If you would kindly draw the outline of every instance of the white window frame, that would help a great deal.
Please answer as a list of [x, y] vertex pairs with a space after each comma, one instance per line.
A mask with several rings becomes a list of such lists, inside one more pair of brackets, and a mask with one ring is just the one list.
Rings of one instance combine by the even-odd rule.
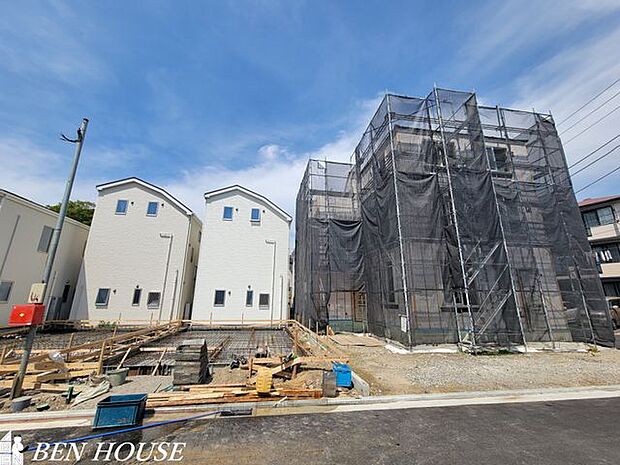
[[[216, 307], [224, 307], [226, 302], [226, 297], [227, 291], [225, 290], [220, 289], [216, 289], [214, 293], [214, 301], [213, 306]], [[217, 303], [217, 299], [218, 293], [222, 293], [224, 297], [222, 303]]]
[[[98, 287], [97, 292], [95, 299], [95, 306], [100, 308], [108, 306], [110, 297], [111, 289], [109, 288], [99, 288]], [[103, 290], [107, 290], [107, 292], [105, 302], [98, 302], [99, 292]]]
[[[224, 206], [223, 209], [222, 219], [225, 221], [233, 221], [234, 215], [234, 207], [230, 206]], [[229, 208], [231, 213], [230, 218], [228, 218], [226, 216], [226, 212]]]
[[[150, 309], [156, 309], [160, 308], [161, 304], [161, 292], [157, 291], [149, 291], [147, 295], [147, 308]], [[152, 303], [149, 303], [151, 295], [158, 295], [158, 301], [156, 305]]]
[[[262, 219], [262, 213], [260, 208], [252, 208], [251, 210], [250, 221], [255, 224], [260, 224]], [[258, 213], [258, 218], [256, 219], [253, 218], [253, 214], [256, 210]]]
[[[142, 294], [143, 289], [138, 287], [134, 288], [132, 296], [132, 306], [140, 306]], [[135, 301], [136, 291], [140, 291], [139, 292], [137, 303]]]
[[[269, 293], [259, 293], [259, 309], [263, 310], [271, 308], [270, 307], [271, 301], [271, 297]], [[261, 297], [266, 295], [267, 297], [267, 304], [261, 304]]]
[[[254, 295], [254, 291], [250, 289], [249, 288], [246, 292], [245, 306], [248, 307], [253, 307]], [[249, 298], [249, 304], [248, 301], [248, 296]]]
[[[152, 217], [156, 217], [158, 216], [159, 208], [159, 202], [153, 201], [149, 201], [147, 204], [146, 216]], [[155, 211], [155, 213], [149, 213], [149, 207], [154, 204], [156, 206]]]
[[[125, 199], [118, 199], [116, 205], [115, 210], [115, 214], [118, 215], [126, 215], [127, 213], [128, 208], [129, 204], [129, 201]], [[123, 211], [119, 211], [119, 206], [120, 202], [125, 202], [125, 207]]]

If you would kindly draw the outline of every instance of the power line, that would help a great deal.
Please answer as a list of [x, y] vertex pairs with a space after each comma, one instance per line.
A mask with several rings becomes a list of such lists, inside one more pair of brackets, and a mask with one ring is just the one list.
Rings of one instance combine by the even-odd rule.
[[619, 138], [620, 138], [620, 133], [619, 133], [611, 139], [606, 142], [600, 146], [583, 157], [579, 159], [568, 167], [568, 169], [572, 168], [584, 161], [591, 156], [615, 140]]
[[597, 111], [620, 94], [620, 90], [611, 97], [606, 100], [601, 104], [594, 109], [589, 112], [584, 116], [567, 128], [560, 132], [560, 135], [565, 133], [580, 123], [588, 117]]
[[598, 178], [592, 182], [580, 189], [575, 192], [575, 194], [579, 193], [604, 179], [619, 170], [620, 170], [620, 164], [618, 167], [606, 174]]
[[620, 104], [613, 109], [602, 117], [590, 125], [565, 142], [564, 141], [564, 145], [566, 145], [581, 135], [586, 132], [600, 122], [605, 119], [619, 109], [620, 109]]
[[556, 125], [559, 126], [571, 118], [580, 111], [605, 92], [612, 87], [617, 83], [620, 82], [620, 78], [618, 78], [604, 89], [597, 94], [580, 107]]
[[588, 164], [582, 168], [573, 173], [571, 173], [572, 178], [573, 177], [577, 174], [583, 171], [594, 164], [601, 160], [612, 153], [617, 149], [620, 147], [620, 145], [618, 145], [613, 148], [604, 154]]

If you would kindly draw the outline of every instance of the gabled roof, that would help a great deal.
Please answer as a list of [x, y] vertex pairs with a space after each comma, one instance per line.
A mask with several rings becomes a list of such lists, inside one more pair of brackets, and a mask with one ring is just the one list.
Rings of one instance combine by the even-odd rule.
[[[0, 197], [5, 197], [5, 196], [41, 212], [53, 216], [58, 217], [58, 213], [57, 213], [43, 205], [26, 198], [13, 192], [9, 191], [5, 189], [0, 189]], [[73, 219], [66, 216], [65, 221], [88, 230], [89, 230], [90, 226]]]
[[618, 195], [613, 195], [609, 196], [593, 198], [587, 198], [578, 203], [579, 207], [585, 207], [603, 203], [612, 201], [616, 200], [620, 200], [620, 194], [616, 194]]
[[282, 209], [275, 204], [267, 198], [262, 195], [252, 191], [242, 186], [238, 185], [232, 185], [230, 186], [211, 191], [206, 192], [204, 195], [205, 199], [207, 199], [215, 197], [232, 192], [237, 191], [241, 192], [247, 195], [263, 202], [267, 204], [285, 219], [289, 224], [292, 220], [292, 217]]
[[130, 177], [98, 185], [96, 187], [98, 191], [125, 185], [128, 184], [135, 183], [154, 191], [160, 194], [164, 197], [168, 199], [171, 203], [175, 205], [187, 215], [192, 217], [193, 213], [191, 209], [190, 209], [172, 195], [162, 188], [147, 182], [137, 177]]

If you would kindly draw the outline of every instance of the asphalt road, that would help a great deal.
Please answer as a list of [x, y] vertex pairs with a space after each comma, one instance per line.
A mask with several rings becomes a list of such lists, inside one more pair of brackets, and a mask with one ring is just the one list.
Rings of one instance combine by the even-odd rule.
[[[187, 443], [181, 464], [288, 464], [338, 464], [343, 465], [388, 464], [393, 465], [408, 464], [440, 465], [529, 464], [535, 465], [602, 464], [616, 465], [620, 463], [620, 398], [589, 400], [464, 406], [322, 414], [227, 418], [154, 428], [138, 433], [127, 433], [109, 440], [124, 441], [178, 441]], [[87, 429], [23, 434], [26, 445], [29, 441], [73, 437], [91, 432]], [[78, 463], [91, 463], [88, 458]], [[27, 464], [32, 456], [26, 455]], [[128, 459], [125, 463], [138, 463]]]

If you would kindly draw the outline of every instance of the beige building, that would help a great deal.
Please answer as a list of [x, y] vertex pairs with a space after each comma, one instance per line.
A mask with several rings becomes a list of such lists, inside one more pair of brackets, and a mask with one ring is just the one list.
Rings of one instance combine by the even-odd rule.
[[[36, 282], [41, 282], [53, 231], [57, 221], [58, 214], [41, 205], [4, 190], [0, 190], [0, 325], [6, 325], [13, 305], [27, 303], [31, 285]], [[83, 255], [90, 227], [68, 218], [64, 224], [49, 284], [46, 300], [46, 319], [68, 319]]]
[[191, 210], [163, 189], [140, 179], [133, 177], [97, 186], [98, 196], [93, 220], [71, 314], [72, 318], [105, 321], [137, 321], [166, 320], [190, 317], [202, 225], [200, 221]]
[[205, 193], [206, 206], [204, 219], [205, 233], [201, 246], [192, 319], [225, 323], [270, 322], [289, 318], [289, 234], [291, 217], [279, 207], [263, 196], [237, 185]]
[[620, 195], [586, 199], [579, 203], [582, 217], [587, 229], [588, 237], [599, 266], [600, 275], [607, 298], [620, 298]]

